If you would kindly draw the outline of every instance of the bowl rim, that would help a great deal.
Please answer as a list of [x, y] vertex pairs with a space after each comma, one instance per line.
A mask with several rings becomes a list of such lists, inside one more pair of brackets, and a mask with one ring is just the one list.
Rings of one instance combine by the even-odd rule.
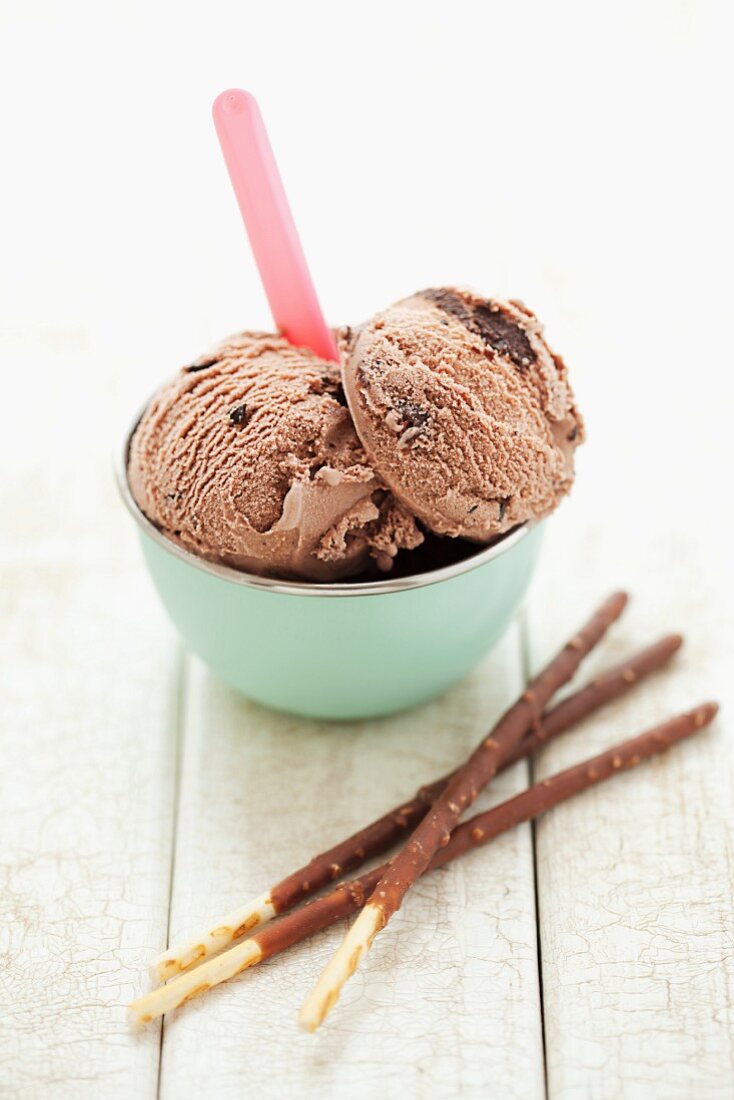
[[121, 445], [116, 448], [113, 460], [116, 483], [123, 502], [138, 526], [151, 540], [175, 557], [193, 567], [218, 578], [238, 585], [288, 595], [316, 597], [360, 597], [391, 594], [431, 586], [451, 579], [479, 568], [517, 546], [541, 521], [531, 520], [516, 527], [483, 550], [451, 565], [405, 577], [366, 582], [327, 582], [289, 581], [256, 575], [201, 557], [168, 537], [143, 513], [132, 496], [127, 475], [129, 448], [132, 436], [148, 402], [137, 414], [131, 425], [126, 428]]

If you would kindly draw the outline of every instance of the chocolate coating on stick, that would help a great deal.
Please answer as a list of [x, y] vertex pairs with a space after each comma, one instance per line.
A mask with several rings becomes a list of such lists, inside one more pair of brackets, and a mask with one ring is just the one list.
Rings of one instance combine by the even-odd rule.
[[[438, 850], [430, 862], [429, 870], [445, 865], [467, 852], [484, 845], [504, 832], [545, 812], [568, 798], [635, 766], [643, 761], [666, 751], [680, 741], [696, 734], [713, 720], [719, 707], [714, 703], [704, 703], [692, 711], [679, 715], [648, 730], [644, 733], [532, 786], [523, 792], [486, 812], [476, 815], [455, 829], [447, 846]], [[332, 892], [271, 924], [253, 937], [267, 958], [356, 912], [390, 866], [386, 863], [347, 883], [342, 884]], [[653, 649], [660, 650], [661, 643], [644, 651], [649, 655]], [[663, 639], [667, 644], [662, 650], [669, 649], [672, 639]]]
[[543, 715], [537, 728], [527, 733], [518, 746], [503, 763], [503, 768], [534, 752], [548, 741], [569, 729], [609, 702], [618, 697], [668, 662], [684, 643], [681, 634], [670, 634], [597, 676], [585, 686], [548, 710]]
[[553, 694], [573, 675], [584, 656], [593, 648], [626, 606], [627, 594], [616, 593], [605, 601], [583, 628], [532, 681], [518, 701], [506, 711], [489, 736], [481, 742], [466, 762], [456, 773], [404, 846], [393, 859], [356, 921], [352, 925], [303, 1004], [299, 1016], [300, 1025], [310, 1032], [318, 1027], [336, 1002], [345, 982], [353, 975], [378, 934], [397, 910], [409, 889], [425, 871], [437, 850], [445, 845], [459, 818], [497, 771], [501, 763], [516, 747], [526, 732], [537, 724], [543, 709]]
[[[503, 832], [547, 810], [575, 794], [672, 747], [676, 742], [703, 729], [717, 713], [717, 704], [707, 703], [689, 712], [653, 728], [645, 733], [538, 784], [485, 813], [477, 815], [456, 829], [447, 846], [435, 854], [429, 869], [443, 865], [475, 847], [482, 846]], [[184, 974], [135, 1002], [131, 1007], [137, 1022], [148, 1022], [225, 980], [348, 916], [362, 907], [388, 866], [384, 865], [337, 887], [329, 894], [315, 900], [269, 925], [250, 939], [213, 958], [192, 974]]]
[[[285, 878], [270, 890], [270, 897], [277, 913], [282, 914], [332, 881], [331, 866], [340, 865], [342, 874], [355, 869], [374, 856], [382, 854], [419, 823], [453, 776], [453, 772], [423, 787], [409, 800], [325, 852], [316, 856], [306, 865]], [[508, 767], [531, 753], [625, 692], [666, 663], [680, 647], [683, 639], [679, 634], [667, 636], [598, 676], [589, 684], [546, 712], [541, 719], [538, 728], [531, 731], [501, 764], [501, 768]]]
[[271, 901], [278, 913], [283, 913], [333, 880], [332, 868], [338, 866], [340, 875], [356, 868], [371, 858], [384, 852], [419, 823], [447, 783], [450, 777], [446, 776], [418, 790], [411, 800], [398, 806], [369, 825], [323, 853], [316, 856], [306, 865], [285, 878], [270, 890]]
[[313, 899], [305, 905], [270, 924], [254, 936], [263, 952], [263, 958], [270, 957], [361, 909], [377, 884], [387, 865], [377, 867], [359, 877], [338, 886], [331, 892], [321, 897]]
[[[252, 931], [253, 922], [263, 924], [310, 897], [337, 877], [359, 866], [374, 855], [381, 854], [414, 828], [447, 784], [451, 776], [445, 776], [419, 790], [410, 802], [401, 804], [378, 820], [326, 852], [317, 856], [305, 867], [295, 872], [269, 891], [221, 919], [183, 944], [173, 945], [155, 960], [152, 967], [155, 978], [163, 981], [188, 969]], [[524, 737], [513, 753], [501, 765], [502, 769], [530, 754], [549, 740], [590, 715], [610, 700], [621, 695], [668, 661], [682, 643], [681, 635], [670, 635], [634, 655], [598, 677], [588, 685], [545, 712], [538, 727]]]
[[707, 702], [688, 712], [682, 714], [651, 728], [642, 734], [536, 784], [484, 814], [477, 815], [454, 831], [447, 847], [438, 850], [430, 864], [431, 868], [443, 865], [479, 844], [483, 844], [518, 824], [536, 817], [559, 803], [623, 770], [633, 768], [642, 761], [667, 750], [680, 741], [692, 736], [711, 723], [719, 709], [717, 703]]
[[628, 598], [626, 593], [614, 593], [605, 601], [586, 624], [533, 680], [520, 698], [497, 723], [490, 736], [482, 741], [468, 760], [456, 773], [414, 832], [405, 846], [396, 856], [370, 899], [383, 913], [386, 921], [399, 908], [406, 893], [426, 869], [431, 859], [440, 846], [442, 837], [453, 830], [460, 816], [474, 801], [478, 794], [495, 775], [502, 761], [514, 751], [523, 736], [537, 723], [544, 708], [554, 693], [571, 678], [583, 659], [600, 640], [625, 608]]

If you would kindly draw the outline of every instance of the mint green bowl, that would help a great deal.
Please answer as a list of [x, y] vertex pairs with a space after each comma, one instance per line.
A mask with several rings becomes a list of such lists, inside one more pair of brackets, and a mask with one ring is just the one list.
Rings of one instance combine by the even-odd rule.
[[187, 646], [221, 678], [244, 695], [271, 708], [301, 716], [326, 719], [359, 719], [385, 715], [426, 702], [465, 676], [502, 635], [516, 611], [533, 572], [541, 540], [540, 525], [523, 525], [489, 548], [445, 568], [404, 578], [359, 584], [288, 583], [255, 576], [201, 559], [166, 538], [139, 510], [130, 493], [126, 475], [127, 437], [118, 465], [118, 482], [123, 499], [138, 525], [144, 556], [161, 600]]

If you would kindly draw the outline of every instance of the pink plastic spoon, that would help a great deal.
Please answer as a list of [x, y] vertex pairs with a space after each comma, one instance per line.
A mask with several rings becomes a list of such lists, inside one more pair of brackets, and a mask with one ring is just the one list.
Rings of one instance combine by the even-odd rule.
[[324, 319], [258, 105], [252, 95], [240, 89], [232, 89], [219, 94], [213, 105], [213, 118], [225, 160], [276, 326], [293, 345], [307, 347], [323, 358], [336, 361], [338, 357], [335, 341]]

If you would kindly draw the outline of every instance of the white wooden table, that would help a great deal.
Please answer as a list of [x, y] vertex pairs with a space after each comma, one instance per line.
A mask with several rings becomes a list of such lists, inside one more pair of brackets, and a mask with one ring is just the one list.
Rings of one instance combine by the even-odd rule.
[[[731, 493], [730, 271], [725, 240], [728, 38], [711, 5], [619, 4], [598, 22], [588, 5], [397, 4], [375, 0], [368, 19], [356, 4], [333, 7], [314, 33], [314, 5], [223, 5], [204, 21], [178, 5], [28, 5], [3, 15], [5, 102], [15, 104], [4, 131], [3, 255], [11, 260], [0, 297], [4, 388], [0, 446], [0, 1089], [3, 1100], [103, 1100], [372, 1097], [729, 1100], [734, 1093], [733, 608]], [[424, 709], [388, 721], [329, 727], [277, 716], [236, 697], [182, 651], [156, 600], [111, 477], [110, 452], [127, 413], [168, 372], [233, 328], [269, 323], [206, 115], [211, 98], [228, 83], [245, 83], [260, 95], [330, 317], [351, 321], [423, 285], [456, 279], [528, 299], [568, 361], [589, 429], [574, 494], [549, 524], [543, 558], [522, 616], [468, 681]], [[236, 979], [140, 1034], [129, 1031], [124, 1006], [146, 988], [145, 965], [166, 943], [229, 909], [458, 761], [554, 647], [610, 589], [629, 587], [632, 606], [583, 675], [670, 630], [683, 630], [687, 644], [671, 669], [548, 748], [532, 765], [539, 778], [710, 696], [723, 710], [706, 733], [421, 881], [317, 1035], [299, 1033], [295, 1012], [343, 931], [339, 927]], [[470, 156], [471, 171], [458, 175], [453, 157], [428, 155], [437, 129]], [[522, 789], [531, 771], [523, 762], [493, 784], [492, 800]], [[369, 162], [359, 142], [364, 133], [379, 137], [380, 158]]]
[[[4, 490], [3, 515], [14, 517], [3, 550], [2, 728], [0, 1075], [3, 1097], [233, 1097], [257, 1089], [259, 1096], [372, 1096], [377, 1084], [387, 1096], [540, 1097], [729, 1097], [734, 1085], [734, 918], [732, 905], [731, 656], [734, 640], [725, 545], [680, 522], [675, 498], [695, 491], [671, 457], [674, 492], [625, 475], [623, 493], [605, 481], [604, 418], [580, 458], [578, 490], [549, 526], [544, 558], [524, 614], [475, 674], [435, 704], [392, 720], [334, 727], [281, 717], [240, 699], [181, 651], [154, 598], [106, 461], [106, 418], [81, 418], [62, 380], [73, 372], [77, 386], [95, 386], [95, 356], [54, 341], [6, 349], [18, 366], [44, 373], [44, 458], [58, 446], [58, 462], [30, 466]], [[588, 668], [598, 668], [667, 630], [683, 628], [688, 641], [674, 667], [548, 748], [533, 766], [540, 778], [709, 695], [725, 704], [712, 730], [666, 756], [585, 795], [420, 882], [321, 1032], [309, 1037], [296, 1029], [296, 1009], [341, 935], [339, 927], [230, 983], [139, 1035], [128, 1030], [124, 1005], [146, 987], [145, 964], [164, 944], [242, 901], [457, 761], [521, 687], [529, 670], [577, 624], [602, 594], [616, 585], [630, 586], [634, 602]], [[528, 782], [525, 762], [495, 782], [492, 798], [507, 797]], [[98, 392], [100, 409], [116, 406], [116, 395]]]

